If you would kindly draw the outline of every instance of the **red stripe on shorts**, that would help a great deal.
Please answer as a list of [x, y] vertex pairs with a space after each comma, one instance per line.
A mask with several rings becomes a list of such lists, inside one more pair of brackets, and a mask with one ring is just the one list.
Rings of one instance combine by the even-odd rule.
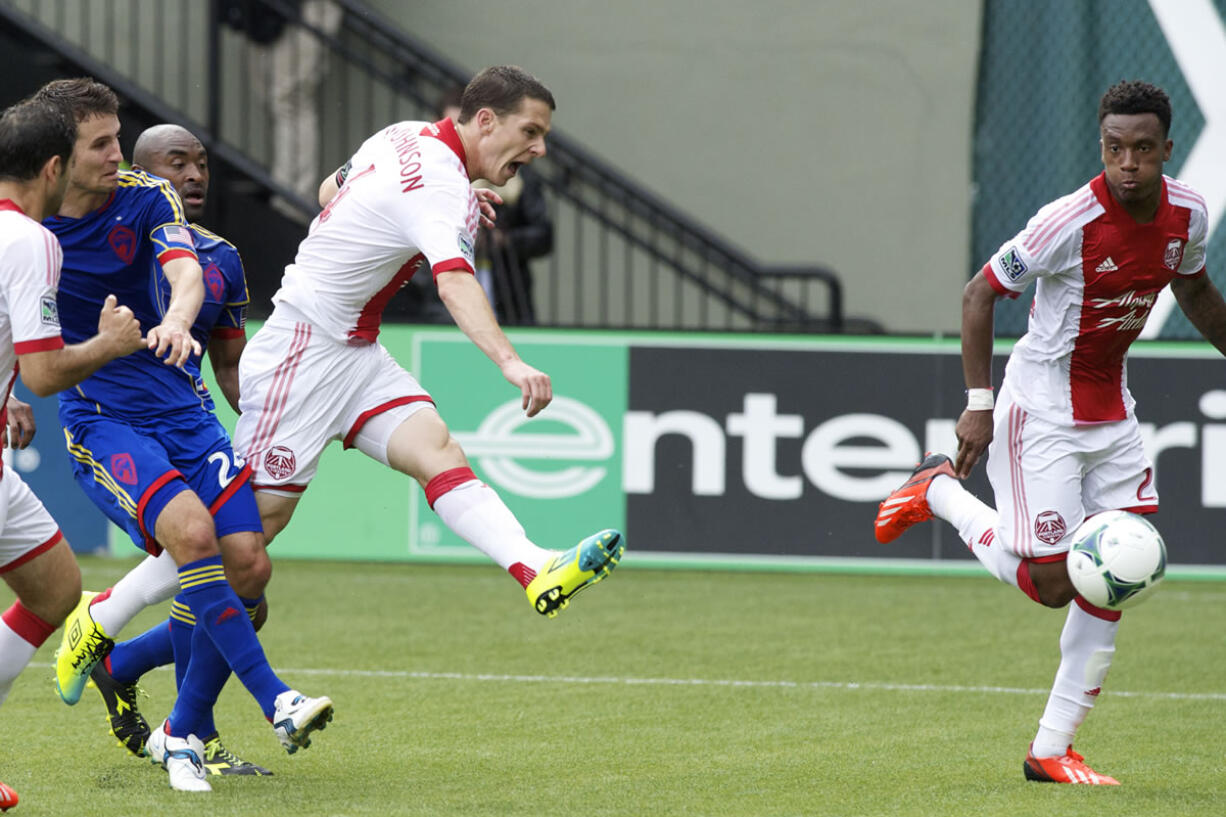
[[415, 395], [395, 398], [360, 414], [355, 422], [343, 439], [343, 449], [352, 448], [353, 441], [362, 428], [370, 419], [395, 407], [416, 402], [428, 402], [433, 405], [433, 400], [427, 395]]
[[57, 543], [64, 538], [62, 532], [57, 529], [54, 535], [47, 540], [16, 559], [0, 568], [0, 574], [8, 572], [19, 567], [49, 550]]

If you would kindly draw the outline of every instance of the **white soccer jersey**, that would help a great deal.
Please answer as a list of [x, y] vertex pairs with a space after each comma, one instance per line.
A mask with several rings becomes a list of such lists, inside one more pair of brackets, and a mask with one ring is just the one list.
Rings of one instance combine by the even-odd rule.
[[4, 407], [17, 375], [17, 355], [63, 347], [57, 310], [56, 293], [62, 262], [62, 252], [56, 237], [48, 230], [27, 216], [8, 199], [0, 200], [0, 376], [3, 390], [0, 394], [0, 425], [5, 419]]
[[351, 343], [373, 343], [378, 335], [383, 310], [395, 292], [405, 285], [424, 259], [435, 274], [451, 270], [474, 271], [474, 240], [479, 224], [479, 206], [466, 172], [464, 150], [450, 118], [437, 123], [401, 122], [387, 127], [367, 140], [352, 157], [350, 172], [339, 192], [313, 223], [292, 264], [287, 267], [274, 303], [287, 303], [330, 337]]
[[1183, 183], [1165, 176], [1161, 202], [1153, 221], [1139, 225], [1112, 196], [1102, 174], [1077, 191], [1043, 207], [1014, 239], [1001, 246], [982, 270], [997, 293], [1016, 298], [1034, 280], [1036, 287], [1026, 334], [1015, 344], [1004, 376], [1019, 406], [1051, 423], [1070, 425], [1118, 421], [1132, 416], [1134, 401], [1127, 387], [1125, 363], [1127, 351], [1141, 331], [1161, 289], [1177, 275], [1192, 277], [1204, 274], [1208, 215], [1203, 197]]

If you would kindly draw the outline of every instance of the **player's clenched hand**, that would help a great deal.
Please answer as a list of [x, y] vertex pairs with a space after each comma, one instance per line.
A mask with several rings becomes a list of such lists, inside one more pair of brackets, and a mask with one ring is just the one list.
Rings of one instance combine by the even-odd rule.
[[955, 432], [958, 443], [958, 448], [953, 468], [959, 479], [967, 478], [993, 438], [993, 412], [989, 410], [968, 410], [963, 411], [956, 424]]
[[30, 405], [10, 395], [7, 402], [7, 424], [3, 431], [5, 436], [4, 445], [16, 449], [25, 449], [33, 439], [36, 432], [36, 425], [33, 411]]
[[552, 400], [552, 388], [549, 376], [517, 359], [501, 365], [502, 372], [508, 381], [520, 388], [523, 396], [522, 407], [526, 412], [528, 417], [533, 417], [546, 407]]
[[146, 341], [147, 348], [153, 351], [156, 356], [162, 358], [165, 364], [180, 367], [185, 364], [192, 354], [199, 356], [202, 352], [200, 344], [192, 338], [188, 327], [182, 322], [168, 317], [158, 326], [149, 331]]
[[116, 296], [108, 295], [101, 310], [98, 325], [98, 334], [105, 339], [114, 357], [126, 356], [144, 347], [144, 340], [141, 335], [139, 322], [127, 306], [118, 306]]
[[476, 188], [474, 191], [479, 203], [481, 215], [480, 221], [482, 227], [491, 228], [495, 227], [496, 217], [496, 212], [493, 205], [499, 205], [503, 204], [503, 200], [501, 196], [492, 190], [485, 188]]

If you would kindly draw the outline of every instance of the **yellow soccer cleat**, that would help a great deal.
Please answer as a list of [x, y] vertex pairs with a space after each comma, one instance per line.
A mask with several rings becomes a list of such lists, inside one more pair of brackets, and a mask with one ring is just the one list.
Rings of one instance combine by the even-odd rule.
[[65, 622], [60, 648], [56, 653], [56, 686], [58, 694], [66, 704], [73, 705], [78, 702], [94, 667], [109, 654], [114, 645], [113, 641], [93, 619], [90, 610], [90, 603], [97, 593], [84, 592], [80, 601]]
[[561, 610], [568, 606], [570, 598], [582, 590], [600, 581], [616, 567], [625, 551], [625, 539], [618, 530], [607, 529], [587, 537], [574, 547], [553, 557], [527, 585], [526, 590], [529, 601], [540, 614], [552, 618]]

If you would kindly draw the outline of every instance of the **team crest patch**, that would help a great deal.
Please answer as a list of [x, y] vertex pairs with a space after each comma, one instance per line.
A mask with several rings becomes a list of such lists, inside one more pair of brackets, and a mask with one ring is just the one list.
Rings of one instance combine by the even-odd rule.
[[297, 467], [294, 453], [285, 446], [274, 446], [265, 453], [264, 460], [264, 470], [273, 478], [279, 480], [286, 479], [292, 475]]
[[121, 224], [114, 227], [108, 235], [108, 242], [118, 258], [125, 264], [130, 264], [135, 256], [137, 245], [136, 235], [133, 230]]
[[467, 231], [462, 229], [458, 233], [457, 238], [458, 246], [464, 258], [472, 262], [475, 256], [473, 236]]
[[1045, 511], [1036, 516], [1034, 527], [1036, 538], [1049, 545], [1054, 545], [1064, 538], [1067, 531], [1067, 526], [1061, 515], [1055, 511]]
[[210, 295], [215, 302], [221, 302], [225, 293], [225, 286], [224, 279], [216, 264], [210, 263], [203, 271], [204, 283]]
[[136, 485], [138, 481], [136, 467], [133, 459], [129, 453], [121, 453], [110, 456], [110, 470], [115, 479], [122, 483], [129, 485]]
[[43, 325], [59, 327], [60, 323], [58, 315], [58, 307], [56, 299], [54, 295], [49, 294], [41, 297], [40, 302], [40, 321]]
[[1021, 255], [1015, 247], [1010, 247], [1010, 249], [999, 258], [998, 263], [1001, 272], [1011, 281], [1015, 281], [1025, 274], [1028, 268], [1022, 259]]
[[1183, 243], [1179, 238], [1169, 240], [1164, 253], [1164, 265], [1172, 271], [1177, 270], [1182, 260], [1183, 250]]

